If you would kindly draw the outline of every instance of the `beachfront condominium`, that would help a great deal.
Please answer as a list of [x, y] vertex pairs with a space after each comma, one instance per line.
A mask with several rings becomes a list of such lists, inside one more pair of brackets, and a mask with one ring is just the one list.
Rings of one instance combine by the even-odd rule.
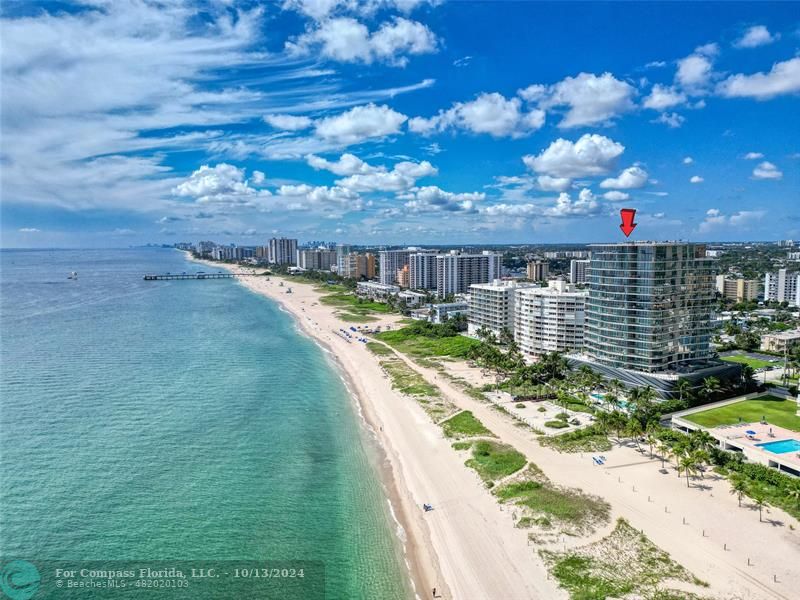
[[727, 278], [723, 275], [716, 276], [716, 289], [724, 298], [740, 302], [754, 300], [757, 298], [760, 292], [760, 286], [761, 282], [757, 280], [748, 280], [741, 278], [731, 279]]
[[469, 287], [469, 293], [468, 334], [477, 335], [479, 331], [488, 331], [498, 337], [505, 328], [513, 336], [514, 326], [514, 312], [515, 294], [522, 289], [537, 285], [532, 283], [517, 282], [512, 280], [495, 280], [489, 283], [474, 284]]
[[382, 284], [389, 285], [394, 285], [397, 281], [397, 273], [402, 269], [409, 264], [409, 256], [419, 250], [413, 247], [400, 250], [385, 250], [379, 252], [379, 279]]
[[551, 280], [547, 288], [529, 287], [516, 290], [514, 302], [514, 336], [522, 354], [529, 360], [550, 352], [564, 352], [580, 350], [583, 344], [586, 299], [588, 295], [588, 290], [579, 290], [573, 285], [560, 280]]
[[418, 252], [410, 255], [408, 264], [409, 270], [409, 288], [416, 289], [432, 290], [436, 288], [437, 274], [436, 276], [437, 260], [436, 262], [437, 253], [433, 252]]
[[570, 262], [570, 275], [569, 282], [572, 284], [583, 284], [587, 282], [587, 275], [590, 260], [586, 259], [572, 259]]
[[337, 257], [336, 251], [322, 248], [316, 249], [302, 249], [297, 251], [297, 266], [303, 269], [309, 270], [330, 271], [332, 266], [336, 264]]
[[360, 254], [350, 253], [339, 264], [339, 274], [344, 277], [358, 280], [363, 279], [373, 279], [376, 274], [376, 265], [375, 256], [370, 253]]
[[269, 239], [269, 261], [271, 264], [284, 265], [292, 265], [296, 264], [298, 239], [276, 238]]
[[766, 273], [764, 280], [764, 299], [769, 301], [786, 302], [790, 305], [800, 306], [800, 272], [790, 271], [784, 268], [774, 272]]
[[634, 386], [651, 385], [667, 395], [679, 377], [694, 379], [713, 375], [720, 377], [738, 376], [738, 372], [713, 359], [711, 346], [712, 312], [715, 301], [712, 259], [706, 257], [704, 245], [674, 242], [638, 242], [593, 245], [588, 277], [589, 294], [586, 305], [586, 323], [581, 357], [576, 357], [607, 377], [619, 379], [625, 384]]
[[438, 297], [443, 298], [452, 294], [466, 293], [472, 284], [487, 283], [501, 277], [501, 255], [488, 251], [484, 251], [479, 254], [469, 254], [452, 251], [446, 254], [436, 255], [436, 293]]
[[549, 277], [549, 263], [546, 261], [541, 261], [538, 260], [534, 261], [528, 262], [527, 267], [527, 278], [532, 281], [547, 281]]

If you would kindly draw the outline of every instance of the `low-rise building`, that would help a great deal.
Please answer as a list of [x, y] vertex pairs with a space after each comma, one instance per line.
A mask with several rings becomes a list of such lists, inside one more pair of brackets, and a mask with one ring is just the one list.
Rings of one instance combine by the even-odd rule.
[[455, 301], [457, 302], [442, 303], [431, 305], [429, 320], [433, 323], [438, 324], [458, 315], [468, 315], [469, 305], [467, 301]]
[[410, 287], [409, 283], [410, 279], [409, 274], [409, 265], [407, 264], [397, 271], [397, 284], [402, 288], [408, 288]]
[[788, 331], [776, 332], [763, 335], [761, 339], [760, 350], [778, 353], [782, 353], [790, 350], [794, 347], [800, 344], [800, 329]]
[[398, 295], [401, 291], [398, 286], [390, 284], [385, 284], [373, 281], [357, 282], [356, 294], [360, 297], [380, 302], [386, 302], [390, 296]]
[[411, 308], [415, 308], [420, 306], [424, 303], [426, 298], [426, 294], [409, 290], [404, 290], [399, 292], [398, 299], [404, 301], [407, 307]]
[[531, 287], [518, 290], [515, 295], [514, 313], [515, 319], [514, 335], [521, 352], [528, 358], [534, 358], [550, 352], [563, 352], [580, 349], [583, 345], [586, 300], [588, 296], [588, 291], [578, 290], [573, 286], [561, 280], [552, 280], [547, 288]]

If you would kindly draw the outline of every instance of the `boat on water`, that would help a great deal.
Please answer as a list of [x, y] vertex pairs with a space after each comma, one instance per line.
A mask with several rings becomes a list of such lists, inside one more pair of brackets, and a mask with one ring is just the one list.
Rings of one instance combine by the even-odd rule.
[[78, 275], [76, 271], [73, 271], [66, 277], [71, 280], [76, 280], [78, 279]]

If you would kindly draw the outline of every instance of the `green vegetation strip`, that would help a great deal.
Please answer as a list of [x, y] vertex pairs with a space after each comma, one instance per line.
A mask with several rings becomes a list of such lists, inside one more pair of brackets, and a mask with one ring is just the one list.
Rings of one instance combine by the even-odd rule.
[[610, 505], [599, 497], [587, 494], [578, 489], [557, 486], [547, 478], [539, 468], [532, 464], [514, 480], [495, 489], [493, 493], [501, 502], [510, 503], [525, 510], [517, 525], [521, 527], [537, 525], [545, 531], [553, 529], [556, 524], [559, 531], [573, 535], [583, 534], [592, 532], [598, 524], [604, 524], [609, 521]]
[[380, 343], [372, 342], [368, 342], [366, 345], [368, 349], [374, 354], [378, 356], [394, 356], [393, 350]]
[[612, 445], [608, 437], [602, 430], [592, 424], [591, 426], [554, 436], [544, 437], [539, 439], [541, 445], [551, 448], [559, 452], [568, 453], [591, 452], [598, 452], [611, 450]]
[[393, 387], [402, 393], [413, 396], [419, 396], [438, 397], [440, 393], [437, 387], [427, 382], [424, 377], [416, 372], [401, 361], [383, 361], [379, 364], [384, 368], [391, 378]]
[[466, 461], [467, 466], [474, 469], [484, 481], [491, 482], [509, 476], [523, 468], [527, 462], [526, 457], [511, 446], [496, 442], [478, 441], [472, 445], [472, 458]]
[[363, 315], [373, 313], [388, 313], [392, 312], [391, 307], [387, 304], [364, 300], [351, 293], [338, 292], [320, 298], [320, 303], [340, 308], [350, 313]]
[[592, 544], [565, 552], [539, 551], [552, 573], [573, 600], [596, 600], [612, 597], [619, 598], [633, 596], [647, 600], [696, 599], [703, 597], [693, 592], [668, 588], [669, 580], [678, 581], [705, 587], [706, 583], [699, 580], [686, 569], [671, 559], [669, 555], [632, 527], [623, 519], [619, 519], [613, 532], [605, 538]]
[[710, 428], [722, 425], [737, 424], [740, 418], [742, 422], [758, 422], [765, 416], [768, 423], [795, 431], [800, 433], [800, 417], [796, 416], [797, 404], [794, 400], [783, 400], [769, 395], [739, 402], [684, 416], [684, 418], [699, 425]]
[[497, 437], [488, 429], [469, 411], [463, 411], [440, 424], [446, 437], [457, 439], [467, 437]]
[[476, 340], [460, 335], [455, 329], [444, 326], [438, 326], [425, 322], [420, 321], [398, 330], [382, 332], [374, 337], [389, 344], [398, 350], [415, 358], [444, 356], [465, 357], [472, 348], [481, 343]]

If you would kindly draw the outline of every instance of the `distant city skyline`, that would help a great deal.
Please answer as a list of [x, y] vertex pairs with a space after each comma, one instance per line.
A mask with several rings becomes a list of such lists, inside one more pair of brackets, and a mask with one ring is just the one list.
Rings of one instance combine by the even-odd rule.
[[800, 23], [796, 3], [490, 3], [389, 0], [170, 3], [120, 2], [16, 2], [3, 5], [1, 196], [2, 247], [109, 247], [202, 240], [257, 246], [276, 236], [364, 245], [581, 244], [625, 241], [619, 230], [619, 208], [637, 208], [637, 227], [630, 240], [767, 241], [800, 237]]

